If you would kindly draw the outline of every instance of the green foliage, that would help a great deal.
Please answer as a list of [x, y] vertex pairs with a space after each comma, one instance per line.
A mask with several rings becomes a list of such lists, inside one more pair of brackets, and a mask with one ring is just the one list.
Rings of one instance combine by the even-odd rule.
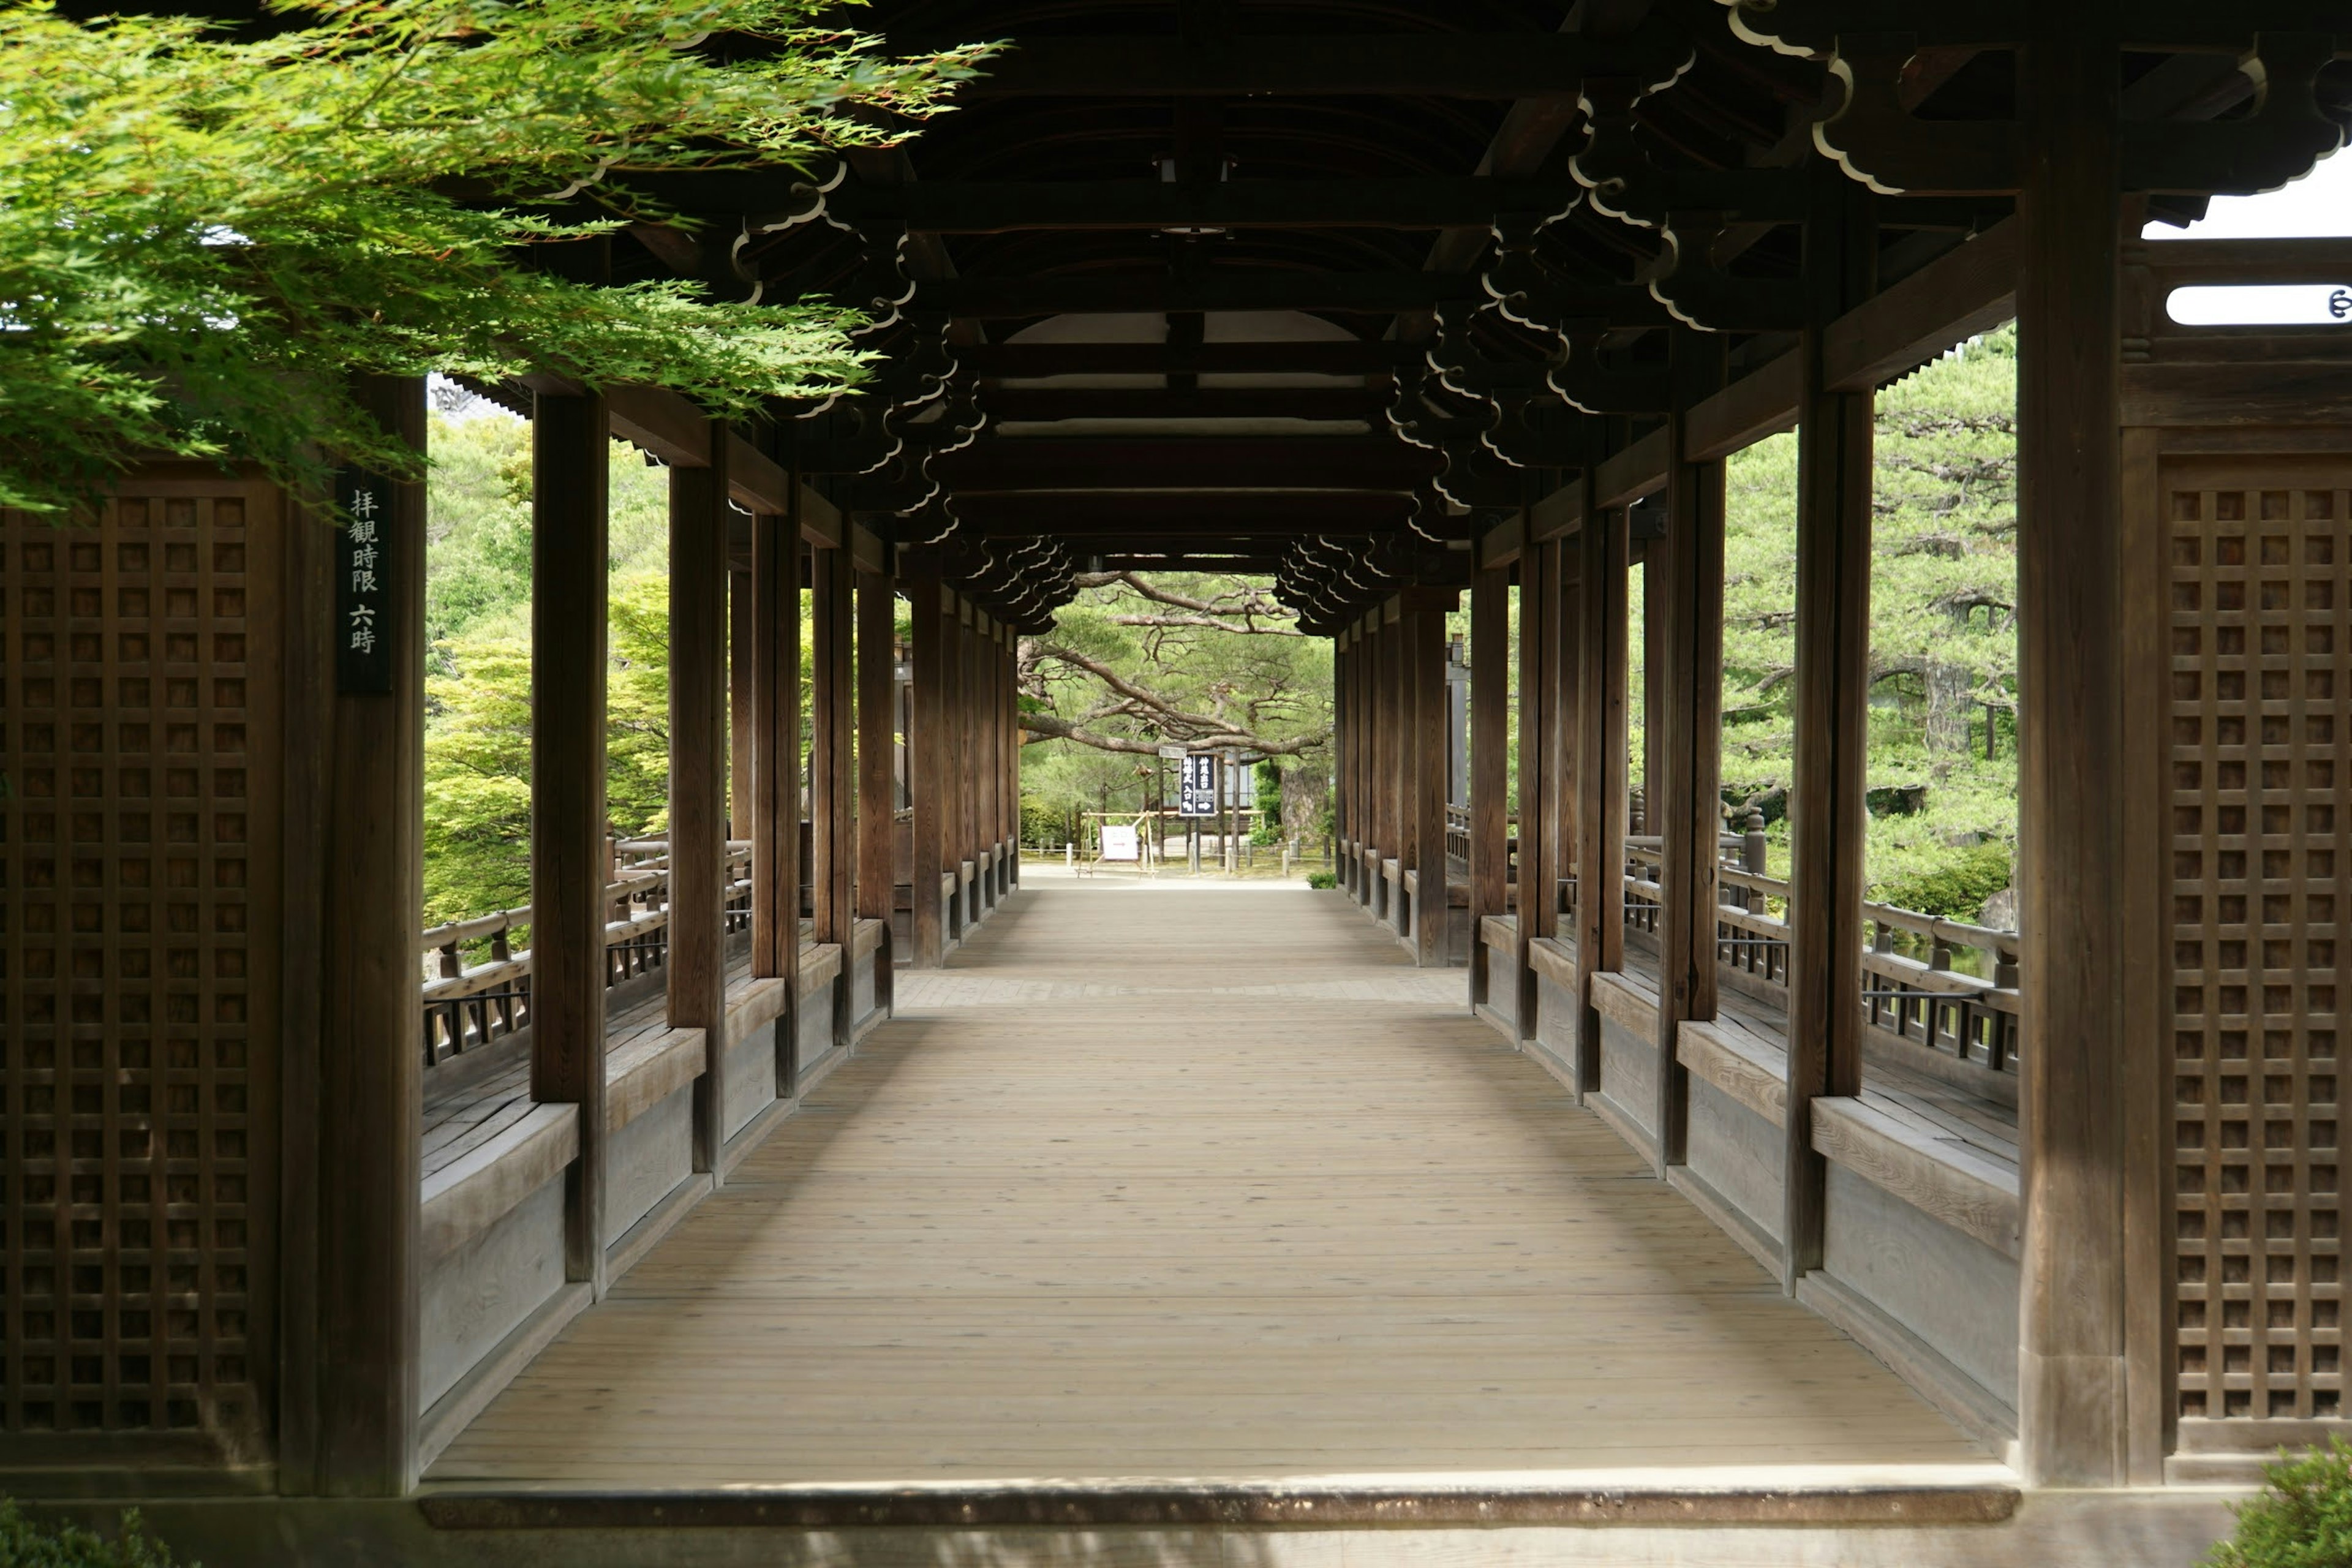
[[[429, 437], [436, 462], [427, 484], [429, 668], [425, 743], [425, 898], [428, 923], [467, 918], [529, 901], [531, 760], [529, 426], [501, 414], [434, 418]], [[609, 471], [611, 577], [609, 614], [607, 816], [621, 837], [657, 835], [667, 830], [668, 658], [666, 476], [615, 442]]]
[[1327, 869], [1308, 872], [1307, 879], [1307, 886], [1312, 889], [1322, 890], [1335, 889], [1338, 885], [1337, 874]]
[[1264, 847], [1278, 844], [1283, 837], [1283, 774], [1279, 765], [1271, 759], [1259, 763], [1254, 771], [1255, 785], [1253, 805], [1258, 816], [1255, 818], [1251, 837], [1254, 844]]
[[1095, 581], [1058, 612], [1052, 634], [1023, 640], [1022, 672], [1025, 714], [1083, 737], [1046, 739], [1024, 747], [1022, 759], [1024, 797], [1051, 811], [1138, 811], [1155, 799], [1173, 800], [1174, 769], [1152, 753], [1162, 743], [1247, 752], [1276, 748], [1292, 777], [1291, 799], [1328, 792], [1332, 683], [1329, 641], [1298, 635], [1262, 581], [1225, 574], [1151, 574], [1149, 595], [1125, 576]]
[[2205, 1560], [2205, 1568], [2342, 1568], [2352, 1562], [2352, 1445], [2335, 1436], [2325, 1450], [2314, 1449], [2297, 1459], [2282, 1451], [2280, 1462], [2264, 1468], [2265, 1484], [2260, 1495], [2235, 1509], [2238, 1525], [2233, 1540], [2217, 1544]]
[[[199, 17], [127, 14], [80, 24], [47, 3], [0, 2], [0, 321], [8, 334], [8, 374], [0, 380], [0, 505], [55, 513], [90, 498], [138, 452], [255, 462], [279, 479], [316, 481], [322, 450], [409, 473], [415, 459], [374, 427], [348, 388], [349, 374], [445, 372], [502, 378], [532, 369], [670, 387], [730, 415], [855, 382], [864, 363], [845, 334], [856, 318], [827, 306], [713, 304], [684, 280], [593, 287], [532, 264], [533, 249], [670, 216], [629, 190], [631, 178], [672, 170], [805, 163], [827, 147], [879, 140], [869, 109], [922, 114], [986, 52], [970, 49], [903, 62], [877, 58], [868, 38], [815, 25], [821, 0], [271, 0], [272, 26], [233, 32]], [[610, 216], [557, 222], [558, 205], [577, 201]]]
[[[1874, 791], [1925, 786], [1923, 812], [1872, 816], [1866, 860], [1873, 899], [1972, 919], [1978, 910], [1957, 902], [2007, 864], [2016, 835], [2015, 353], [2013, 328], [1969, 343], [1879, 394], [1876, 408], [1868, 784]], [[1785, 862], [1786, 829], [1781, 808], [1792, 774], [1797, 438], [1784, 434], [1734, 456], [1727, 467], [1723, 781], [1727, 800], [1757, 802], [1773, 822], [1776, 860]], [[1985, 725], [1992, 722], [1995, 756], [1986, 757]], [[2008, 883], [2004, 868], [1987, 892]]]
[[2009, 845], [1992, 841], [1953, 850], [1901, 875], [1874, 880], [1874, 900], [1903, 909], [1967, 922], [1975, 922], [1988, 897], [2011, 885], [2011, 854]]
[[49, 1530], [25, 1519], [12, 1500], [0, 1499], [0, 1563], [12, 1568], [173, 1568], [176, 1561], [163, 1543], [145, 1534], [138, 1510], [125, 1510], [118, 1535], [111, 1540], [76, 1525], [65, 1524]]

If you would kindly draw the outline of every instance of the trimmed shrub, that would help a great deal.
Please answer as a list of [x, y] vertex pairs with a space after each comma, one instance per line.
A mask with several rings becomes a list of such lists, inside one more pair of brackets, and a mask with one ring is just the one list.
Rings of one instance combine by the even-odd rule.
[[2260, 1495], [2234, 1509], [2239, 1525], [2232, 1540], [2217, 1544], [2206, 1559], [2206, 1568], [2340, 1568], [2352, 1562], [2352, 1447], [2341, 1437], [2331, 1437], [2328, 1447], [2294, 1458], [2283, 1450], [2280, 1462], [2264, 1467], [2265, 1484]]
[[1930, 868], [1894, 877], [1874, 888], [1869, 896], [1875, 901], [1908, 910], [1966, 922], [1974, 922], [1986, 900], [2011, 883], [2011, 847], [2004, 842], [1988, 841], [1957, 852]]
[[1325, 870], [1318, 870], [1308, 874], [1307, 879], [1309, 888], [1315, 889], [1335, 889], [1339, 882], [1335, 872]]
[[39, 1526], [24, 1518], [12, 1500], [0, 1499], [0, 1563], [17, 1568], [175, 1568], [175, 1561], [163, 1544], [144, 1533], [138, 1510], [127, 1510], [121, 1517], [119, 1535], [110, 1541], [93, 1531], [68, 1523], [52, 1530]]

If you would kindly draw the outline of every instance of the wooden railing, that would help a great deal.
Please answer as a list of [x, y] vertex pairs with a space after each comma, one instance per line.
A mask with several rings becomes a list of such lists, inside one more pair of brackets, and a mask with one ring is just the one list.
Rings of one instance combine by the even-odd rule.
[[[1874, 938], [1864, 955], [1862, 1005], [1870, 1026], [1959, 1063], [2013, 1077], [2020, 1051], [2019, 935], [1867, 901], [1862, 908]], [[1785, 1003], [1789, 973], [1789, 884], [1727, 858], [1717, 873], [1722, 893], [1716, 914], [1717, 963], [1746, 993]], [[1629, 840], [1624, 877], [1627, 930], [1654, 935], [1664, 898], [1657, 843]], [[1738, 836], [1726, 835], [1726, 847], [1742, 843]], [[1965, 968], [1957, 966], [1963, 952], [1973, 956]]]
[[[422, 982], [423, 1046], [427, 1068], [530, 1026], [531, 952], [513, 950], [513, 939], [531, 924], [530, 905], [431, 928], [419, 935], [419, 954], [436, 954], [438, 973]], [[614, 844], [614, 873], [605, 890], [611, 905], [604, 931], [606, 986], [615, 986], [666, 964], [669, 915], [667, 844], [656, 839]], [[750, 842], [734, 840], [729, 846], [724, 930], [730, 933], [749, 929], [751, 918]], [[467, 963], [467, 950], [486, 948], [477, 963]]]

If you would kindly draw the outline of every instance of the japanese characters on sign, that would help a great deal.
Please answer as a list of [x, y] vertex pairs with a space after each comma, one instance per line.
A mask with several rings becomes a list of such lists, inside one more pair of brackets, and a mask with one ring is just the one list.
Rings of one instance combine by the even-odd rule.
[[1218, 807], [1218, 758], [1213, 753], [1197, 752], [1185, 755], [1180, 764], [1179, 795], [1179, 816], [1188, 818], [1203, 818], [1215, 816]]
[[337, 689], [341, 694], [390, 694], [394, 689], [394, 642], [390, 595], [389, 531], [393, 524], [393, 484], [383, 477], [353, 468], [338, 472], [336, 499], [344, 521], [337, 531], [335, 609]]

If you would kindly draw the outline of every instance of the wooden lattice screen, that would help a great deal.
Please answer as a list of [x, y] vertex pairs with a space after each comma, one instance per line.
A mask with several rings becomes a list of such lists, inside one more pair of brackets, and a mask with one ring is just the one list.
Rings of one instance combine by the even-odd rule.
[[126, 485], [98, 524], [67, 527], [0, 515], [0, 1053], [1, 1260], [6, 1270], [0, 1426], [18, 1457], [82, 1434], [163, 1434], [164, 1447], [233, 1462], [259, 1457], [266, 1419], [271, 1187], [267, 1170], [276, 1100], [277, 931], [277, 518], [271, 491], [224, 477], [153, 475]]
[[2339, 996], [2352, 996], [2352, 949], [2339, 923], [2352, 913], [2352, 463], [2305, 458], [2210, 459], [2167, 462], [2161, 486], [2168, 510], [2173, 917], [2174, 1292], [2177, 1414], [2183, 1418], [2306, 1419], [2343, 1415], [2338, 1131]]

